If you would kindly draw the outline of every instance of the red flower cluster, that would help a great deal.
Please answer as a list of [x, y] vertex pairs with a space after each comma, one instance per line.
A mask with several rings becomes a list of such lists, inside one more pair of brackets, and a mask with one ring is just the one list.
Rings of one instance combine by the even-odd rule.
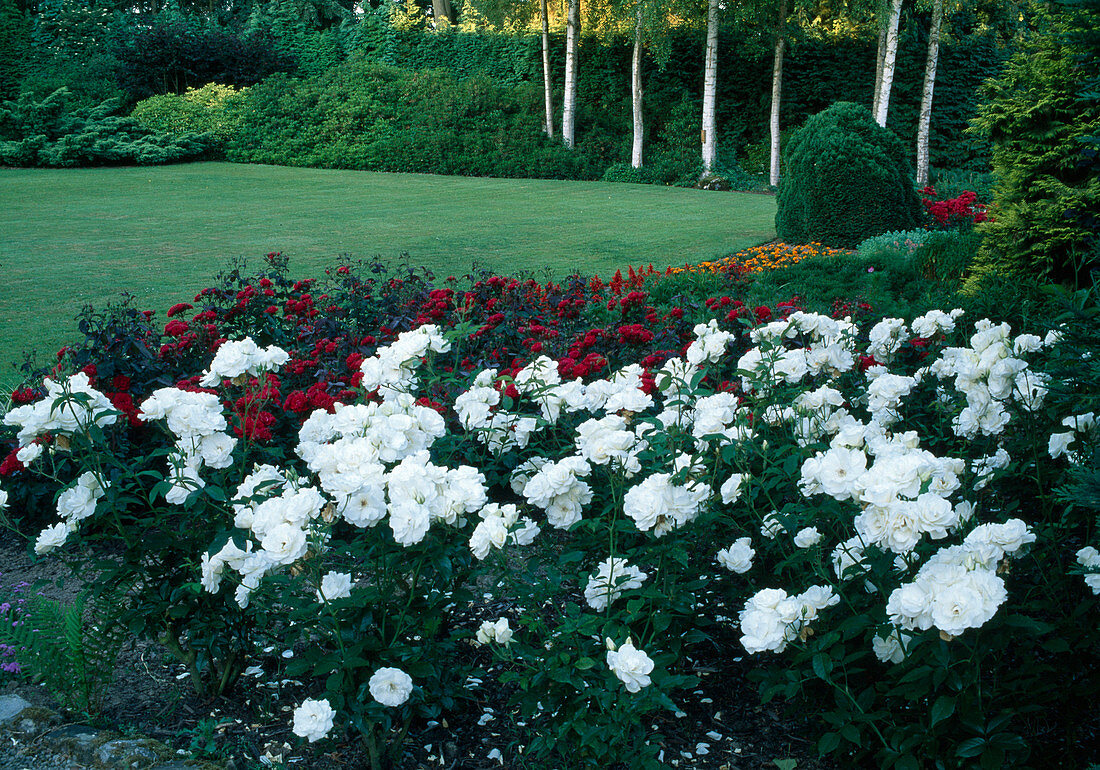
[[942, 200], [935, 200], [935, 191], [933, 187], [927, 186], [919, 191], [922, 197], [923, 205], [939, 229], [967, 228], [987, 220], [987, 206], [977, 203], [977, 194], [971, 191], [965, 191], [955, 198]]

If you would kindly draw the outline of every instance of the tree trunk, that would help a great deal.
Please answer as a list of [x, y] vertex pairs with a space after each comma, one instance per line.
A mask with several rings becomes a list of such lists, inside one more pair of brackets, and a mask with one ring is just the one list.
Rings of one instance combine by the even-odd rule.
[[943, 10], [943, 0], [934, 0], [929, 36], [928, 48], [919, 119], [917, 142], [917, 160], [916, 164], [917, 186], [922, 188], [928, 185], [930, 160], [929, 151], [929, 141], [933, 93], [937, 69]]
[[873, 87], [872, 110], [872, 115], [877, 114], [882, 78], [887, 36], [885, 23], [883, 24], [879, 32], [876, 53], [876, 67]]
[[875, 113], [875, 120], [880, 126], [885, 127], [887, 123], [890, 95], [894, 74], [898, 42], [898, 29], [900, 22], [901, 9], [903, 0], [891, 0], [891, 13], [886, 33], [887, 33], [885, 54], [883, 62], [883, 70]]
[[705, 65], [701, 139], [702, 145], [702, 160], [704, 173], [710, 173], [716, 160], [716, 94], [717, 72], [718, 22], [719, 5], [718, 0], [709, 0], [707, 18], [707, 34], [705, 52]]
[[785, 28], [787, 12], [787, 0], [780, 0], [777, 20], [772, 85], [770, 121], [770, 163], [769, 184], [776, 187], [779, 183], [780, 171], [780, 113], [783, 59], [786, 45], [786, 32]]
[[636, 7], [636, 21], [632, 59], [631, 80], [633, 127], [633, 136], [631, 164], [633, 168], [641, 168], [643, 164], [643, 148], [644, 120], [642, 106], [643, 95], [642, 88], [642, 1], [638, 0]]
[[542, 34], [542, 56], [545, 104], [545, 130], [548, 137], [553, 137], [554, 130], [553, 117], [554, 110], [553, 106], [551, 77], [550, 73], [548, 19], [547, 0], [541, 0], [540, 7]]
[[562, 128], [562, 138], [565, 145], [570, 148], [574, 148], [575, 140], [576, 73], [577, 61], [577, 51], [580, 28], [580, 0], [569, 0], [567, 23], [566, 50]]
[[441, 29], [453, 23], [452, 14], [453, 13], [450, 0], [432, 0], [433, 16], [433, 24], [436, 29]]

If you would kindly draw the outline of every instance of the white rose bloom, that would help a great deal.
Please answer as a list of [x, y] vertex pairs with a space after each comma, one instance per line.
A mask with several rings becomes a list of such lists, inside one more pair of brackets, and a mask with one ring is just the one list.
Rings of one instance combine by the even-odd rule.
[[1094, 546], [1087, 546], [1078, 550], [1076, 554], [1076, 559], [1078, 563], [1084, 567], [1092, 569], [1100, 568], [1100, 552]]
[[513, 636], [513, 632], [509, 625], [508, 619], [503, 617], [495, 621], [484, 621], [481, 625], [476, 636], [477, 643], [482, 645], [494, 642], [503, 646], [507, 646], [511, 643]]
[[318, 600], [322, 603], [329, 601], [351, 596], [352, 580], [350, 573], [327, 572], [323, 577], [320, 588], [317, 593]]
[[202, 437], [199, 451], [205, 464], [210, 468], [219, 469], [230, 467], [233, 462], [232, 453], [237, 443], [237, 439], [220, 432], [207, 435]]
[[307, 738], [311, 743], [326, 737], [333, 727], [333, 720], [335, 713], [327, 699], [319, 700], [307, 699], [293, 711], [293, 732], [300, 737]]
[[751, 546], [751, 538], [743, 537], [738, 539], [727, 548], [719, 551], [717, 555], [718, 562], [726, 568], [741, 575], [751, 569], [755, 551]]
[[0, 511], [7, 507], [8, 494], [5, 490], [0, 490]]
[[907, 646], [912, 638], [910, 634], [895, 629], [884, 639], [875, 634], [872, 640], [872, 649], [877, 658], [881, 661], [896, 664], [903, 662], [906, 656]]
[[629, 638], [625, 643], [616, 650], [609, 650], [606, 654], [607, 665], [624, 684], [629, 692], [635, 693], [652, 684], [649, 674], [653, 671], [654, 663], [645, 652], [636, 648]]
[[411, 677], [399, 668], [385, 667], [376, 671], [369, 680], [369, 689], [373, 698], [383, 705], [391, 707], [399, 706], [407, 701], [413, 690], [413, 683]]
[[389, 523], [396, 541], [406, 547], [421, 542], [428, 532], [431, 522], [431, 514], [428, 507], [411, 502], [407, 503], [403, 502], [399, 505], [391, 505], [389, 513]]
[[285, 565], [296, 561], [305, 554], [308, 546], [306, 534], [300, 527], [287, 523], [283, 523], [275, 526], [263, 536], [260, 544], [267, 557], [274, 563]]
[[20, 447], [16, 454], [16, 458], [25, 466], [29, 467], [43, 452], [44, 448], [42, 444], [36, 443], [31, 443], [26, 446]]
[[1051, 457], [1055, 459], [1070, 453], [1070, 447], [1074, 442], [1076, 437], [1074, 432], [1060, 432], [1051, 435], [1048, 444], [1048, 451]]
[[636, 567], [627, 563], [625, 559], [610, 557], [599, 565], [597, 572], [590, 576], [584, 592], [588, 606], [597, 611], [602, 611], [621, 596], [623, 592], [641, 587], [648, 575]]
[[61, 493], [57, 501], [57, 510], [62, 519], [71, 522], [77, 522], [89, 517], [95, 512], [97, 498], [92, 489], [77, 484]]
[[742, 485], [746, 477], [744, 474], [734, 473], [720, 486], [720, 491], [723, 503], [728, 505], [736, 502], [741, 493]]
[[36, 540], [35, 547], [35, 553], [41, 555], [46, 553], [63, 544], [73, 530], [67, 522], [61, 522], [46, 528], [42, 531]]
[[817, 544], [822, 540], [822, 536], [816, 527], [809, 527], [801, 529], [797, 532], [793, 539], [794, 544], [801, 549], [809, 548]]

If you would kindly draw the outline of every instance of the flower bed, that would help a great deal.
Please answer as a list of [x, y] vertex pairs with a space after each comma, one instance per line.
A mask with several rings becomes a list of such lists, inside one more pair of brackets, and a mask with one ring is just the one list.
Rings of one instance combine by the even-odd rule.
[[[278, 254], [263, 276], [225, 275], [222, 284], [170, 309], [163, 332], [151, 316], [126, 307], [84, 318], [85, 344], [62, 351], [54, 378], [15, 394], [4, 488], [25, 502], [59, 495], [34, 544], [37, 553], [76, 557], [73, 540], [109, 544], [97, 591], [111, 597], [131, 632], [165, 641], [204, 693], [224, 692], [272, 646], [296, 651], [281, 674], [303, 680], [309, 691], [289, 723], [305, 742], [362, 740], [375, 767], [399, 761], [407, 735], [466, 708], [471, 682], [500, 689], [529, 738], [497, 751], [505, 764], [664, 766], [658, 713], [680, 711], [714, 659], [755, 655], [764, 700], [780, 695], [820, 715], [819, 752], [883, 766], [913, 767], [929, 756], [949, 767], [1025, 760], [1031, 751], [1070, 762], [1096, 756], [1073, 736], [1082, 703], [1095, 696], [1094, 621], [1092, 523], [1052, 494], [1092, 455], [1097, 431], [1087, 383], [1070, 382], [1057, 370], [1072, 328], [1037, 336], [952, 312], [866, 323], [804, 312], [794, 302], [752, 309], [730, 295], [656, 304], [647, 290], [665, 279], [648, 269], [604, 283], [577, 277], [559, 284], [481, 275], [465, 291], [449, 278], [441, 289], [416, 270], [395, 277], [342, 265], [321, 281], [291, 281]], [[1028, 715], [1045, 708], [1041, 727]]]
[[694, 273], [731, 273], [744, 275], [769, 270], [776, 270], [796, 264], [805, 259], [818, 256], [828, 256], [851, 253], [845, 250], [828, 247], [815, 243], [794, 245], [778, 242], [745, 249], [723, 258], [694, 265], [668, 268], [669, 274]]

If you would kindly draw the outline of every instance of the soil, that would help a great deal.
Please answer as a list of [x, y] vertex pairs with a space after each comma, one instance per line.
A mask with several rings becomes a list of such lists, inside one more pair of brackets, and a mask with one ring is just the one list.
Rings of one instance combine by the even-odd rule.
[[[101, 711], [91, 719], [67, 713], [72, 722], [115, 729], [132, 736], [146, 736], [160, 740], [172, 748], [237, 770], [276, 766], [322, 770], [371, 766], [359, 743], [335, 738], [310, 746], [290, 731], [290, 711], [309, 694], [298, 681], [243, 677], [228, 695], [207, 701], [194, 694], [185, 669], [159, 644], [132, 640], [121, 650], [110, 686], [103, 695]], [[810, 725], [783, 713], [776, 704], [761, 705], [755, 685], [746, 678], [752, 663], [742, 658], [729, 658], [696, 670], [702, 681], [680, 712], [661, 717], [656, 728], [665, 741], [664, 760], [670, 767], [727, 770], [765, 768], [829, 770], [835, 766], [817, 758], [813, 742], [801, 736], [813, 733]], [[475, 689], [476, 706], [436, 722], [413, 724], [400, 769], [437, 767], [449, 770], [488, 770], [503, 767], [535, 767], [509, 758], [508, 747], [525, 743], [523, 729], [509, 720], [500, 688]], [[0, 538], [0, 600], [7, 599], [21, 582], [37, 586], [34, 590], [55, 599], [70, 600], [80, 592], [80, 582], [67, 577], [67, 569], [55, 559], [31, 560], [24, 545], [14, 536]], [[0, 695], [18, 694], [35, 705], [62, 710], [48, 688], [0, 670]], [[269, 647], [268, 671], [277, 667], [280, 651]]]

